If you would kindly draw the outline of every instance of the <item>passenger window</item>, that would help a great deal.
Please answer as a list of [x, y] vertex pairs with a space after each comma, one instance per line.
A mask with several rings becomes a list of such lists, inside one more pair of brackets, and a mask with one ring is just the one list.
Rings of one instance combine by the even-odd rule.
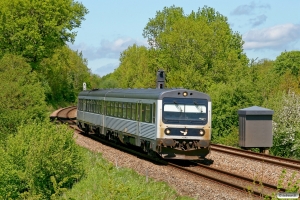
[[150, 104], [146, 104], [145, 107], [145, 122], [149, 122], [153, 119], [151, 119], [152, 115], [151, 108]]
[[118, 117], [121, 118], [122, 118], [122, 103], [119, 102], [118, 105]]
[[117, 117], [118, 115], [118, 103], [116, 102], [113, 103], [114, 107], [114, 116]]
[[105, 114], [109, 116], [110, 114], [110, 102], [105, 102]]
[[133, 103], [131, 104], [132, 108], [132, 120], [136, 120], [136, 103]]
[[142, 104], [141, 107], [142, 107], [141, 114], [141, 121], [144, 122], [146, 121], [146, 104]]
[[102, 114], [102, 109], [103, 101], [101, 99], [99, 102], [99, 114]]
[[86, 111], [89, 112], [90, 112], [90, 106], [88, 98], [86, 101]]
[[127, 111], [126, 107], [127, 109], [126, 104], [128, 103], [124, 102], [122, 104], [122, 109], [123, 113], [122, 116], [125, 120], [126, 118], [126, 109]]
[[131, 119], [132, 115], [131, 117], [131, 110], [132, 112], [131, 107], [131, 103], [127, 103], [127, 119]]

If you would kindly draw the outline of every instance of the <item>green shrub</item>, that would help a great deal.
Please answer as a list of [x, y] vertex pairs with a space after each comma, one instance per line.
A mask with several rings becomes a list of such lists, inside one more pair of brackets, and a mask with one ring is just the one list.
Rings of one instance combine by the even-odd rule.
[[73, 138], [73, 133], [64, 125], [54, 125], [49, 122], [39, 123], [32, 122], [32, 123], [18, 127], [18, 133], [14, 136], [9, 136], [7, 140], [6, 149], [2, 151], [3, 159], [6, 161], [0, 163], [1, 173], [7, 175], [0, 183], [0, 195], [5, 198], [13, 198], [17, 197], [22, 198], [48, 198], [57, 196], [72, 186], [74, 182], [78, 180], [83, 174], [83, 164], [81, 150], [76, 144]]

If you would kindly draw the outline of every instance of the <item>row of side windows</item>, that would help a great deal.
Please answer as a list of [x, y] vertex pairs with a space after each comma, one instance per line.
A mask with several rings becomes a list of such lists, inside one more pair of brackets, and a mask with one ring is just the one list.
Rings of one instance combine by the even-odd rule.
[[125, 102], [121, 102], [109, 101], [97, 100], [79, 99], [78, 104], [78, 110], [82, 111], [95, 113], [100, 114], [104, 114], [108, 116], [110, 116], [127, 119], [135, 120], [139, 120], [143, 122], [154, 123], [155, 123], [155, 103], [151, 104], [146, 104]]

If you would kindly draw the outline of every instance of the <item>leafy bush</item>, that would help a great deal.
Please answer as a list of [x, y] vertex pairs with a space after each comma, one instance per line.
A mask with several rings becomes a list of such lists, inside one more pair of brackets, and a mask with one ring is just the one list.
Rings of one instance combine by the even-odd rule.
[[55, 197], [72, 186], [74, 182], [80, 178], [83, 174], [83, 164], [81, 150], [76, 144], [73, 138], [73, 133], [64, 125], [60, 126], [54, 125], [49, 122], [39, 123], [33, 122], [29, 124], [20, 126], [18, 129], [18, 133], [14, 136], [9, 136], [7, 140], [6, 148], [1, 150], [0, 175], [5, 175], [0, 182], [0, 196], [5, 199], [10, 198], [37, 198], [41, 199]]
[[279, 106], [274, 107], [273, 130], [273, 146], [271, 149], [271, 153], [278, 156], [300, 158], [300, 96], [292, 92], [287, 93], [289, 94], [282, 94], [281, 99], [279, 99]]

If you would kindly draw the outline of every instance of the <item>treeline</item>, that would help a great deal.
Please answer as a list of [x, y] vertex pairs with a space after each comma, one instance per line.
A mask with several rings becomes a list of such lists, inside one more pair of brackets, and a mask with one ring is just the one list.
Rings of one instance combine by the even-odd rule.
[[111, 74], [102, 77], [100, 87], [107, 88], [155, 88], [156, 75], [157, 69], [164, 69], [166, 73], [166, 87], [183, 87], [208, 93], [212, 97], [213, 107], [213, 141], [229, 145], [238, 146], [238, 110], [255, 105], [275, 110], [273, 118], [274, 124], [274, 145], [271, 149], [272, 154], [280, 156], [300, 158], [300, 141], [299, 112], [300, 106], [298, 101], [300, 92], [299, 88], [300, 84], [299, 74], [300, 64], [300, 51], [283, 52], [274, 60], [254, 60], [248, 59], [243, 50], [244, 43], [240, 34], [231, 30], [226, 17], [217, 12], [213, 8], [205, 7], [189, 14], [185, 14], [182, 8], [171, 6], [157, 12], [155, 17], [149, 20], [143, 31], [143, 36], [148, 39], [149, 47], [133, 45], [121, 53], [120, 60], [120, 66]]

